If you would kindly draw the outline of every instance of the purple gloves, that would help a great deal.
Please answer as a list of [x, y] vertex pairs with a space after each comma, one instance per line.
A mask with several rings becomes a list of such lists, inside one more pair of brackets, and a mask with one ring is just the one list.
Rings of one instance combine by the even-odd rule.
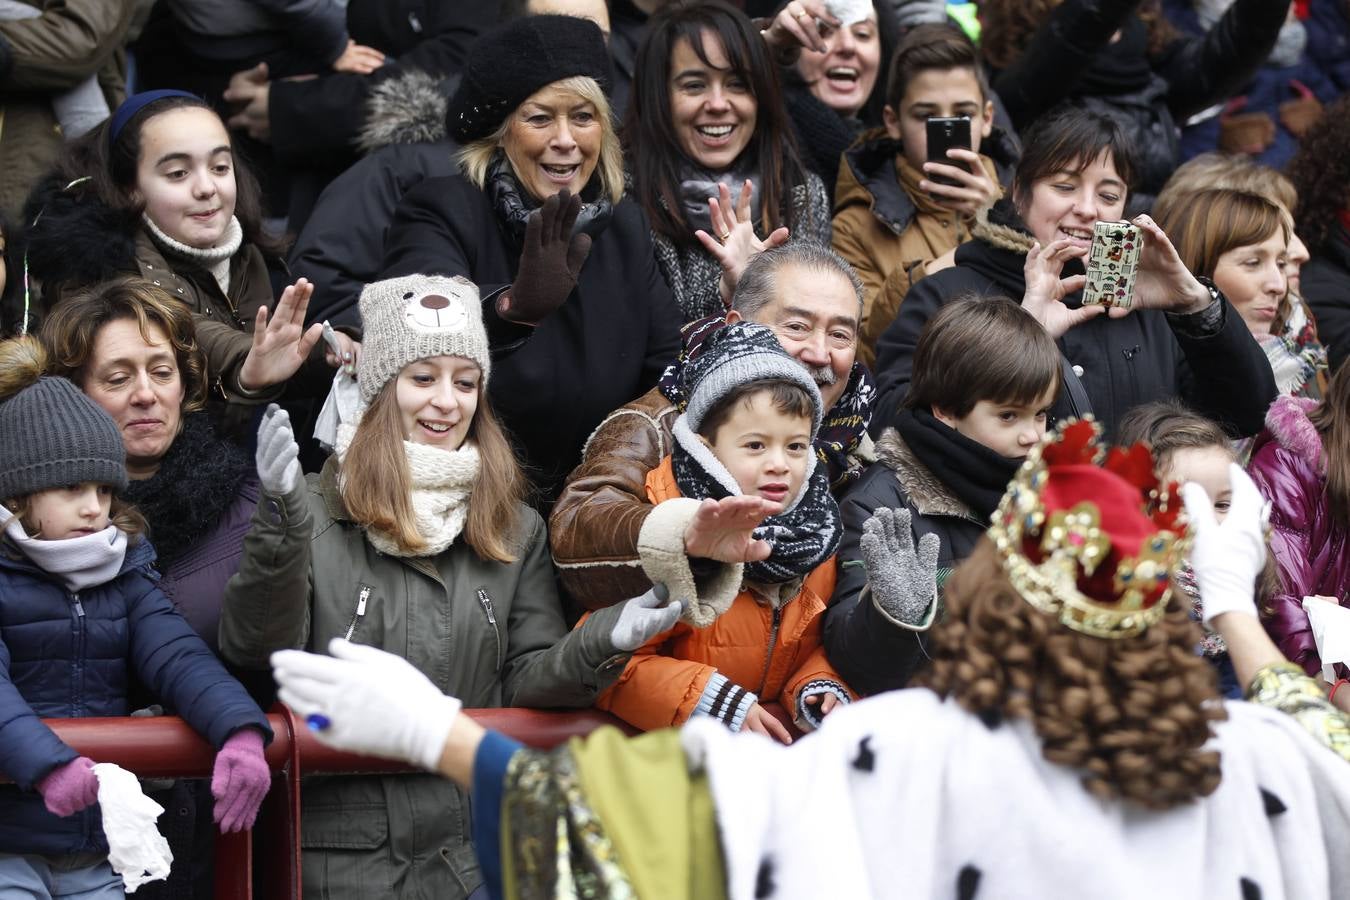
[[36, 784], [37, 789], [43, 797], [47, 809], [55, 815], [64, 817], [77, 813], [98, 801], [98, 779], [92, 770], [94, 764], [92, 760], [83, 756], [55, 768]]
[[251, 828], [270, 785], [271, 775], [263, 753], [263, 734], [255, 728], [243, 728], [230, 736], [216, 755], [210, 790], [215, 800], [214, 820], [223, 832], [243, 831]]

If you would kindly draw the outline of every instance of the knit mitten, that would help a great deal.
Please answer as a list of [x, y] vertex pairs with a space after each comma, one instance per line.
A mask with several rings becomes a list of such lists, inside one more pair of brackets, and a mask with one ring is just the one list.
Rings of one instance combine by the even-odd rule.
[[55, 768], [36, 784], [37, 790], [42, 795], [47, 809], [55, 815], [63, 817], [75, 814], [98, 801], [98, 780], [93, 771], [93, 760], [82, 756]]
[[258, 430], [256, 454], [256, 464], [260, 483], [265, 492], [280, 497], [287, 495], [299, 485], [301, 469], [298, 459], [299, 450], [287, 412], [275, 404], [269, 404]]
[[263, 753], [263, 734], [255, 728], [245, 727], [232, 734], [217, 753], [210, 788], [215, 801], [214, 820], [223, 832], [236, 832], [251, 828], [270, 785], [271, 775]]
[[916, 552], [911, 529], [911, 512], [906, 509], [893, 510], [883, 507], [864, 523], [861, 539], [861, 551], [873, 600], [881, 611], [897, 624], [916, 629], [926, 628], [931, 623], [936, 602], [937, 586], [937, 562], [940, 542], [936, 534], [926, 534], [921, 538]]

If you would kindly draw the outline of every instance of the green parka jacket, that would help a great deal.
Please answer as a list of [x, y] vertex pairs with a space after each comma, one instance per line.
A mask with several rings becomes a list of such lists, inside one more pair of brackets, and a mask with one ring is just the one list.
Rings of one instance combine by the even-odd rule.
[[[570, 633], [562, 616], [543, 522], [535, 511], [521, 506], [517, 527], [517, 561], [509, 564], [482, 561], [461, 539], [436, 557], [404, 558], [381, 554], [366, 538], [364, 529], [348, 518], [337, 488], [338, 463], [333, 460], [284, 499], [265, 495], [258, 506], [239, 570], [226, 589], [219, 643], [225, 657], [238, 665], [263, 668], [274, 649], [299, 648], [323, 651], [331, 638], [342, 636], [401, 655], [467, 707], [586, 707], [622, 673], [630, 654], [616, 650], [609, 639], [621, 605], [595, 613], [586, 626]], [[481, 882], [470, 841], [471, 826], [468, 796], [446, 779], [431, 775], [315, 776], [302, 785], [303, 895], [313, 898], [462, 898]]]

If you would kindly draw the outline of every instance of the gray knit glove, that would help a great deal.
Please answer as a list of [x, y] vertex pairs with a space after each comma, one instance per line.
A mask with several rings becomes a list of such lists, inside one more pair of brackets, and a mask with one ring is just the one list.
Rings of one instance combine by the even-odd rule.
[[260, 483], [264, 491], [275, 496], [284, 496], [295, 490], [300, 481], [301, 469], [298, 459], [299, 448], [287, 413], [276, 404], [269, 404], [258, 431], [256, 454], [256, 463]]
[[936, 574], [940, 542], [936, 534], [926, 534], [920, 539], [917, 554], [914, 546], [911, 528], [911, 512], [907, 509], [891, 509], [883, 507], [877, 510], [864, 524], [861, 539], [861, 550], [873, 601], [881, 612], [897, 624], [916, 629], [926, 628], [931, 622], [935, 611], [937, 591]]
[[903, 28], [909, 28], [920, 24], [931, 23], [942, 23], [947, 21], [946, 0], [889, 0], [894, 9], [897, 23]]
[[636, 650], [653, 637], [671, 628], [676, 624], [683, 609], [682, 602], [668, 603], [669, 592], [664, 584], [657, 582], [649, 592], [625, 601], [610, 636], [615, 649], [626, 652]]

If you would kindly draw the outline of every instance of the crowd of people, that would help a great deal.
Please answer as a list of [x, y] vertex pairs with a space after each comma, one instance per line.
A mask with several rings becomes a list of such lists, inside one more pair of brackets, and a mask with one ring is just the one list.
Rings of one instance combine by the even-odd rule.
[[[217, 749], [212, 779], [148, 784], [176, 862], [139, 895], [210, 898], [213, 834], [251, 828], [269, 784], [265, 707], [284, 701], [326, 742], [425, 770], [384, 776], [311, 775], [302, 780], [301, 878], [306, 898], [1192, 896], [1336, 898], [1350, 893], [1350, 670], [1350, 7], [1345, 0], [982, 0], [972, 5], [930, 0], [249, 0], [231, 11], [199, 0], [0, 0], [0, 782], [0, 899], [124, 897], [100, 818], [98, 771], [42, 719], [179, 715]], [[478, 727], [460, 708], [604, 709], [625, 725], [543, 754]]]

